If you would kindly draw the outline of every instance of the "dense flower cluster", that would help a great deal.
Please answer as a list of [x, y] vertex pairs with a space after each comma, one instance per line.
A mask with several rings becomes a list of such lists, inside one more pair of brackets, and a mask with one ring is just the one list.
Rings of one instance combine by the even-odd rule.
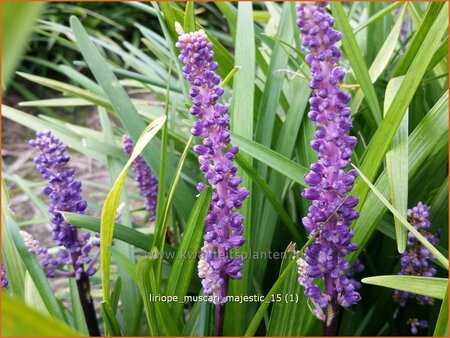
[[[237, 212], [248, 195], [248, 191], [244, 188], [239, 188], [242, 179], [236, 176], [237, 169], [233, 164], [233, 160], [239, 149], [236, 145], [229, 147], [230, 141], [228, 107], [217, 102], [218, 98], [223, 94], [224, 90], [219, 86], [221, 79], [215, 72], [218, 66], [213, 60], [213, 47], [203, 30], [185, 34], [180, 26], [176, 25], [179, 36], [176, 46], [180, 51], [179, 60], [184, 64], [183, 71], [183, 76], [190, 83], [191, 87], [189, 94], [192, 102], [190, 113], [197, 118], [192, 127], [192, 134], [203, 139], [202, 144], [196, 145], [193, 149], [198, 155], [201, 170], [214, 190], [210, 209], [206, 221], [204, 241], [198, 265], [200, 278], [206, 294], [214, 295], [214, 303], [219, 304], [226, 302], [227, 284], [228, 278], [241, 278], [241, 272], [243, 265], [243, 258], [239, 255], [234, 259], [230, 257], [230, 250], [239, 247], [244, 243], [243, 232], [243, 216]], [[205, 187], [205, 183], [199, 183], [198, 188], [199, 193]]]
[[[407, 250], [403, 253], [402, 252], [400, 263], [402, 268], [398, 275], [426, 276], [429, 277], [435, 276], [437, 271], [430, 263], [433, 258], [433, 256], [415, 237], [411, 232], [408, 232]], [[438, 243], [438, 237], [427, 231], [431, 224], [428, 219], [430, 207], [420, 202], [416, 206], [408, 210], [408, 222], [418, 230], [430, 243], [434, 245]], [[408, 299], [413, 299], [420, 304], [428, 304], [432, 305], [434, 302], [434, 298], [414, 294], [402, 291], [396, 290], [394, 292], [394, 300], [402, 306], [405, 306]]]
[[7, 288], [9, 285], [9, 281], [8, 281], [5, 268], [3, 264], [1, 264], [1, 274], [2, 284], [2, 288]]
[[77, 228], [68, 223], [64, 218], [61, 212], [68, 211], [83, 214], [87, 206], [86, 202], [81, 195], [81, 181], [74, 179], [74, 169], [67, 166], [70, 158], [66, 153], [67, 146], [65, 145], [49, 131], [40, 131], [36, 133], [36, 138], [29, 142], [31, 146], [39, 149], [40, 153], [34, 159], [38, 172], [48, 181], [48, 185], [43, 189], [44, 194], [48, 196], [51, 202], [49, 210], [51, 216], [49, 221], [53, 224], [52, 237], [59, 245], [67, 249], [71, 264], [73, 265], [76, 279], [79, 279], [82, 273], [90, 275], [95, 274], [95, 268], [91, 267], [86, 271], [84, 265], [92, 262], [89, 254], [93, 245], [97, 246], [99, 243], [97, 239], [91, 243], [89, 241], [90, 233], [86, 232], [79, 235]]
[[[338, 88], [347, 72], [337, 65], [342, 52], [336, 45], [341, 39], [341, 33], [333, 29], [334, 19], [325, 9], [327, 2], [308, 2], [297, 5], [298, 19], [297, 23], [302, 35], [302, 45], [310, 51], [305, 60], [311, 66], [311, 79], [310, 86], [312, 90], [309, 117], [317, 127], [311, 146], [318, 154], [318, 161], [310, 166], [311, 171], [304, 178], [309, 187], [303, 191], [302, 196], [312, 201], [308, 214], [302, 220], [305, 227], [312, 235], [317, 234], [315, 242], [306, 249], [304, 261], [299, 262], [300, 270], [299, 283], [305, 287], [305, 294], [310, 297], [314, 305], [314, 313], [319, 319], [326, 320], [324, 310], [329, 304], [347, 307], [359, 302], [360, 296], [357, 290], [359, 283], [346, 277], [350, 267], [345, 256], [357, 249], [351, 241], [353, 235], [349, 225], [359, 215], [354, 209], [358, 202], [357, 196], [346, 196], [352, 188], [357, 174], [356, 170], [344, 171], [351, 160], [352, 151], [356, 144], [356, 138], [347, 134], [351, 128], [351, 109], [347, 106], [351, 96]], [[324, 291], [317, 285], [315, 279], [324, 279]]]
[[[145, 204], [146, 210], [150, 212], [150, 219], [152, 222], [155, 218], [158, 185], [158, 181], [156, 177], [152, 174], [151, 170], [145, 161], [142, 156], [138, 156], [134, 162], [132, 169], [136, 176], [135, 178], [137, 187], [139, 188], [141, 196], [143, 196], [145, 200]], [[134, 143], [129, 135], [124, 135], [122, 139], [124, 152], [126, 155], [131, 156], [134, 148]]]

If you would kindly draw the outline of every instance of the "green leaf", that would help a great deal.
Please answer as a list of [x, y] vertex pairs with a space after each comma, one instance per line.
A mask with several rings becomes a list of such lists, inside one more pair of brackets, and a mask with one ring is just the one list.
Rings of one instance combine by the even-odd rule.
[[316, 239], [317, 233], [308, 238], [308, 240], [292, 259], [292, 261], [287, 264], [285, 268], [281, 270], [278, 278], [274, 284], [265, 297], [263, 302], [262, 302], [252, 320], [244, 336], [254, 336], [257, 329], [264, 315], [268, 308], [271, 303], [272, 296], [277, 292], [291, 272], [297, 265], [296, 263], [298, 259], [303, 253], [306, 248]]
[[[445, 7], [445, 2], [430, 2], [428, 6], [427, 11], [424, 16], [423, 20], [421, 20], [420, 25], [416, 30], [407, 49], [404, 54], [396, 71], [395, 76], [405, 75], [408, 70], [413, 63], [426, 40], [431, 38], [430, 34], [433, 26], [435, 26], [436, 22], [442, 15], [442, 9], [444, 5]], [[434, 36], [435, 42], [440, 42], [440, 36]], [[441, 24], [443, 24], [442, 28], [447, 27], [448, 23], [446, 22]], [[433, 52], [429, 50], [430, 57], [434, 54], [434, 49]]]
[[[128, 227], [121, 224], [116, 223], [114, 226], [113, 238], [123, 241], [135, 247], [143, 250], [149, 252], [151, 251], [152, 244], [154, 237], [152, 234], [145, 234], [140, 231]], [[78, 227], [90, 230], [94, 232], [100, 232], [100, 223], [102, 221], [98, 218], [90, 216], [82, 215], [74, 213], [64, 212], [63, 214], [66, 220], [71, 224]], [[173, 248], [169, 246], [165, 246], [163, 251], [170, 252], [174, 252]]]
[[114, 286], [114, 288], [111, 294], [111, 297], [110, 302], [114, 315], [117, 311], [118, 305], [120, 299], [122, 287], [122, 280], [120, 276], [116, 279]]
[[[409, 178], [414, 177], [431, 155], [434, 149], [438, 147], [440, 142], [447, 143], [448, 123], [448, 92], [446, 92], [421, 121], [409, 137], [408, 147], [409, 151]], [[349, 256], [351, 263], [359, 254], [371, 237], [386, 208], [374, 193], [369, 193], [368, 197], [361, 209], [360, 215], [353, 227], [355, 234], [353, 239], [354, 243], [358, 245], [357, 251]], [[375, 184], [377, 188], [384, 196], [388, 196], [389, 192], [389, 186], [386, 171], [383, 171]]]
[[448, 335], [448, 285], [447, 285], [439, 313], [439, 314], [433, 335], [433, 336], [437, 337], [441, 336], [443, 337], [447, 337]]
[[293, 259], [284, 269], [275, 283], [264, 298], [265, 300], [262, 302], [252, 320], [244, 336], [254, 336], [263, 317], [268, 308], [271, 303], [271, 298], [275, 293], [281, 286], [285, 280], [290, 274], [291, 270], [292, 272], [296, 266], [296, 259]]
[[[231, 115], [231, 130], [236, 133], [251, 140], [253, 136], [253, 120], [255, 88], [255, 40], [253, 16], [253, 4], [250, 2], [239, 2], [238, 6], [235, 51], [235, 67], [240, 67], [240, 71], [235, 75], [233, 83], [233, 93]], [[224, 330], [224, 335], [239, 335], [243, 333], [245, 329], [248, 304], [240, 304], [236, 302], [230, 302], [226, 308]], [[251, 215], [252, 197], [250, 197], [244, 203], [241, 209], [241, 213], [245, 219], [243, 236], [246, 238], [245, 244], [236, 252], [248, 252], [251, 246]], [[249, 291], [249, 283], [250, 279], [244, 278], [238, 281], [231, 280], [229, 283], [228, 294], [233, 295], [247, 294]], [[249, 192], [249, 196], [252, 196], [252, 184], [249, 175], [240, 168], [238, 173], [242, 178], [242, 186], [247, 188]], [[244, 260], [244, 265], [242, 271], [243, 275], [249, 275], [250, 269], [250, 260]], [[252, 164], [251, 156], [245, 155], [243, 157]]]
[[366, 116], [367, 123], [376, 123], [376, 125], [380, 125], [382, 114], [378, 103], [378, 99], [374, 88], [363, 56], [358, 45], [352, 29], [350, 26], [349, 21], [344, 11], [343, 5], [339, 2], [331, 2], [331, 8], [336, 20], [336, 29], [342, 32], [342, 43], [345, 54], [349, 61], [352, 67], [352, 69], [358, 81], [365, 96], [365, 98], [370, 108], [371, 114]]
[[[288, 54], [280, 43], [276, 42], [272, 51], [270, 58], [270, 64], [267, 73], [263, 96], [260, 100], [260, 107], [256, 129], [256, 140], [261, 144], [268, 147], [271, 145], [273, 129], [277, 109], [285, 76], [278, 70], [286, 68], [288, 60]], [[293, 38], [293, 26], [291, 23], [291, 8], [289, 3], [284, 3], [282, 7], [282, 12], [276, 36], [277, 39], [290, 43]], [[265, 170], [259, 172], [265, 177]]]
[[[275, 147], [275, 152], [288, 158], [292, 157], [294, 148], [303, 118], [310, 94], [309, 83], [300, 77], [296, 77], [288, 82], [291, 90], [291, 98], [289, 108], [286, 114], [286, 118], [281, 128]], [[277, 229], [277, 214], [272, 206], [270, 201], [263, 201], [262, 210], [256, 211], [261, 215], [258, 222], [260, 225], [255, 232], [254, 241], [254, 250], [258, 252], [262, 252], [270, 250], [273, 239]], [[269, 188], [279, 201], [283, 201], [285, 194], [286, 187], [291, 181], [277, 171], [273, 169], [269, 171]], [[257, 260], [255, 266], [255, 275], [261, 278], [265, 272], [268, 260]], [[300, 228], [297, 224], [292, 228], [292, 224], [286, 223], [291, 231], [295, 236], [291, 239], [303, 243], [304, 237], [300, 235]]]
[[[292, 269], [289, 275], [282, 285], [276, 295], [281, 295], [281, 301], [275, 301], [273, 305], [269, 323], [267, 330], [267, 335], [272, 336], [298, 336], [303, 335], [310, 336], [320, 334], [321, 332], [316, 332], [316, 328], [321, 329], [321, 325], [317, 325], [319, 322], [308, 308], [308, 298], [304, 295], [304, 291], [298, 282], [298, 273], [296, 269]], [[295, 257], [295, 244], [291, 243], [286, 250], [282, 262], [281, 271], [283, 271], [286, 267]]]
[[137, 264], [138, 283], [142, 298], [144, 302], [144, 307], [149, 331], [151, 336], [160, 336], [164, 335], [177, 336], [178, 334], [177, 321], [172, 317], [168, 311], [166, 303], [158, 301], [153, 301], [151, 297], [155, 297], [160, 295], [156, 282], [154, 269], [157, 260], [147, 257], [140, 260]]
[[[112, 246], [108, 248], [113, 258], [118, 264], [119, 266], [123, 268], [124, 272], [126, 272], [128, 278], [130, 279], [130, 284], [133, 280], [137, 285], [136, 265], [134, 262], [119, 250]], [[112, 304], [112, 301], [109, 302]]]
[[82, 336], [82, 334], [75, 331], [63, 322], [42, 314], [29, 307], [19, 298], [9, 296], [6, 292], [2, 292], [2, 305], [1, 309], [2, 315], [2, 336], [54, 336], [58, 337], [65, 336]]
[[1, 13], [2, 28], [2, 92], [6, 89], [7, 84], [17, 65], [20, 60], [33, 27], [36, 19], [44, 6], [44, 2], [9, 2], [2, 5], [2, 15]]
[[195, 31], [195, 22], [194, 5], [194, 1], [187, 1], [186, 4], [184, 20], [184, 24], [183, 27], [185, 32], [191, 32]]
[[395, 24], [385, 41], [379, 50], [377, 55], [371, 65], [369, 69], [369, 73], [372, 83], [376, 83], [375, 82], [383, 72], [388, 65], [397, 45], [400, 36], [406, 10], [406, 6], [399, 15]]
[[25, 293], [25, 287], [24, 283], [25, 279], [26, 268], [22, 261], [20, 254], [15, 245], [7, 225], [7, 219], [13, 219], [13, 214], [10, 208], [10, 201], [7, 188], [3, 177], [2, 176], [1, 199], [1, 239], [2, 261], [5, 268], [9, 284], [10, 292], [14, 295], [23, 298]]
[[260, 161], [304, 187], [306, 187], [304, 180], [304, 175], [308, 173], [308, 170], [302, 166], [271, 149], [260, 144], [249, 140], [234, 133], [231, 133], [233, 143], [237, 144], [241, 151]]
[[[389, 62], [398, 44], [399, 37], [401, 32], [403, 22], [406, 9], [406, 5], [398, 17], [396, 22], [394, 26], [381, 47], [377, 55], [371, 65], [368, 72], [371, 80], [374, 84], [389, 64]], [[364, 96], [362, 89], [358, 89], [351, 102], [351, 108], [353, 112], [357, 112], [362, 101]]]
[[78, 331], [87, 336], [89, 334], [84, 313], [81, 304], [76, 281], [74, 278], [69, 278], [70, 299], [72, 307], [72, 316], [74, 323], [74, 328]]
[[[81, 52], [92, 72], [108, 98], [117, 114], [133, 140], [137, 140], [146, 126], [144, 121], [137, 111], [126, 92], [110, 69], [78, 19], [72, 15], [70, 20], [71, 26]], [[179, 182], [178, 192], [175, 196], [175, 206], [179, 212], [186, 220], [193, 203], [193, 193], [187, 186], [183, 180]], [[160, 149], [157, 144], [152, 144], [143, 151], [142, 155], [154, 174], [159, 177], [159, 173]], [[169, 163], [167, 170], [169, 175], [175, 170], [174, 166]]]
[[[214, 310], [212, 310], [213, 306], [210, 302], [196, 302], [191, 310], [190, 315], [183, 328], [182, 336], [205, 336], [210, 335], [213, 319], [213, 314]], [[203, 295], [203, 291], [200, 291], [199, 296]]]
[[153, 121], [144, 131], [136, 143], [130, 158], [124, 167], [107, 196], [102, 209], [100, 233], [100, 266], [102, 278], [103, 294], [103, 300], [109, 300], [110, 258], [110, 254], [107, 248], [111, 245], [115, 222], [116, 212], [121, 194], [129, 168], [134, 161], [141, 153], [145, 147], [160, 129], [164, 124], [166, 120], [166, 116], [161, 116], [161, 117]]
[[395, 9], [403, 5], [402, 1], [398, 1], [384, 8], [365, 20], [363, 24], [354, 29], [354, 34], [358, 33], [360, 31], [370, 25], [374, 23], [382, 18], [387, 14], [391, 12]]
[[29, 273], [27, 272], [26, 271], [25, 280], [25, 291], [24, 298], [26, 305], [45, 315], [49, 315], [49, 312], [47, 310], [46, 306], [41, 297]]
[[[165, 124], [162, 130], [161, 141], [161, 153], [159, 173], [156, 210], [155, 227], [155, 237], [152, 246], [152, 252], [160, 253], [164, 244], [167, 231], [167, 220], [171, 202], [176, 184], [178, 181], [179, 174], [183, 163], [178, 163], [178, 175], [176, 174], [173, 182], [170, 188], [171, 196], [166, 196], [167, 170], [168, 124]], [[162, 267], [162, 257], [160, 257], [156, 264], [156, 280], [159, 286]], [[170, 97], [168, 88], [167, 87], [165, 106], [165, 115], [168, 119], [169, 113], [169, 107]], [[185, 149], [185, 153], [189, 147], [189, 144]]]
[[[133, 283], [132, 277], [127, 270], [128, 266], [133, 266], [135, 259], [135, 248], [123, 242], [117, 242], [115, 246], [110, 248], [112, 254], [114, 254], [113, 250], [117, 250], [118, 254], [123, 256], [132, 264], [119, 265], [119, 277], [122, 282], [123, 279], [123, 287], [120, 291], [121, 301], [122, 323], [124, 335], [138, 335], [140, 327], [137, 323], [141, 317], [138, 307], [136, 305], [139, 301], [139, 292], [137, 287], [137, 283]], [[107, 113], [102, 107], [98, 107], [98, 111], [103, 134], [103, 139], [106, 144], [114, 146], [116, 141], [114, 136], [113, 127]], [[126, 191], [122, 191], [120, 202], [123, 206], [121, 210], [121, 220], [128, 229], [132, 230], [132, 222], [129, 207], [129, 200]], [[108, 167], [111, 184], [115, 181], [120, 174], [123, 164], [119, 159], [112, 156], [107, 156]], [[110, 303], [113, 308], [114, 303], [111, 299]], [[116, 287], [113, 292], [116, 292]]]
[[430, 251], [430, 252], [444, 268], [448, 270], [448, 260], [420, 233], [411, 225], [407, 221], [386, 199], [383, 195], [370, 181], [359, 169], [352, 165], [358, 172], [362, 179], [382, 202], [393, 214], [399, 221], [401, 225], [411, 232], [424, 247]]
[[[19, 266], [25, 266], [41, 298], [45, 305], [48, 312], [57, 319], [65, 320], [65, 316], [60, 307], [54, 293], [42, 268], [35, 255], [29, 252], [24, 242], [12, 213], [10, 212], [8, 204], [3, 204], [2, 207], [2, 234], [6, 233], [5, 237], [10, 238], [22, 261]], [[25, 275], [23, 271], [15, 272], [16, 267], [9, 264], [11, 261], [6, 260], [6, 266], [8, 276], [10, 279], [10, 275], [14, 275], [14, 279], [10, 283], [18, 281], [15, 279], [19, 272], [25, 280]], [[8, 203], [9, 199], [3, 185], [2, 190], [2, 203]], [[2, 245], [4, 240], [2, 237]], [[21, 285], [22, 281], [18, 284]], [[6, 209], [3, 208], [6, 205]]]
[[112, 307], [110, 303], [108, 301], [104, 301], [100, 303], [100, 312], [103, 319], [106, 330], [109, 336], [121, 336], [121, 330], [118, 322]]
[[[384, 119], [372, 138], [365, 153], [361, 169], [367, 176], [370, 181], [374, 179], [379, 169], [385, 154], [403, 118], [404, 114], [414, 95], [418, 87], [435, 50], [438, 46], [440, 39], [446, 31], [447, 24], [448, 8], [447, 3], [434, 23], [414, 59], [400, 86], [392, 104], [388, 110]], [[361, 178], [357, 178], [354, 188], [351, 193], [359, 197], [360, 201], [359, 208], [364, 204], [369, 188], [363, 184]]]
[[[390, 199], [393, 205], [405, 219], [407, 215], [408, 203], [408, 111], [406, 111], [398, 129], [392, 140], [391, 148], [386, 154], [386, 169], [388, 177], [390, 190]], [[384, 112], [387, 112], [396, 94], [404, 77], [392, 78], [387, 85], [384, 104]], [[396, 232], [397, 248], [400, 254], [405, 251], [407, 242], [407, 230], [401, 225], [399, 220], [395, 217], [395, 228]]]
[[439, 299], [444, 299], [448, 283], [448, 279], [444, 278], [398, 275], [387, 275], [385, 276], [377, 276], [364, 278], [360, 281], [363, 283], [386, 287], [429, 297]]
[[83, 139], [75, 135], [66, 128], [61, 127], [49, 122], [5, 105], [2, 105], [2, 116], [34, 130], [50, 130], [68, 146], [102, 162], [106, 162], [105, 155], [97, 149], [87, 148]]
[[[199, 196], [196, 202], [186, 225], [186, 229], [184, 233], [176, 254], [172, 268], [168, 280], [165, 295], [176, 295], [182, 301], [187, 294], [192, 278], [194, 270], [197, 264], [196, 257], [203, 237], [204, 231], [205, 220], [209, 210], [212, 191], [210, 187], [206, 187]], [[173, 317], [176, 318], [180, 317], [184, 306], [183, 302], [179, 303], [174, 302], [169, 305], [173, 310]]]
[[28, 80], [49, 88], [59, 91], [63, 93], [72, 95], [79, 98], [84, 99], [97, 105], [104, 107], [109, 110], [112, 109], [110, 104], [105, 98], [101, 97], [96, 94], [92, 93], [87, 90], [59, 81], [35, 75], [23, 73], [24, 72], [17, 72], [18, 75]]

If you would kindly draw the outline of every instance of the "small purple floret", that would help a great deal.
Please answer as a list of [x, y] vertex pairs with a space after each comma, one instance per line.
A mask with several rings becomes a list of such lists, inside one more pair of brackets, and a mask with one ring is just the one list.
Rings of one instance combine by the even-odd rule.
[[3, 264], [1, 264], [1, 274], [2, 284], [2, 288], [8, 288], [9, 284], [9, 281], [8, 281], [5, 268]]
[[[203, 30], [185, 34], [180, 26], [176, 26], [179, 36], [176, 46], [180, 51], [179, 60], [184, 64], [183, 71], [184, 78], [190, 83], [191, 87], [189, 94], [192, 102], [190, 113], [196, 117], [197, 121], [193, 123], [192, 134], [203, 139], [202, 144], [195, 145], [194, 150], [198, 156], [201, 170], [214, 190], [209, 213], [206, 219], [204, 242], [199, 261], [198, 268], [205, 294], [214, 295], [214, 304], [221, 304], [226, 302], [227, 282], [229, 278], [241, 279], [242, 275], [243, 260], [241, 256], [230, 258], [230, 250], [239, 247], [245, 242], [242, 235], [244, 218], [237, 211], [248, 196], [248, 191], [244, 188], [238, 188], [242, 178], [236, 176], [237, 169], [233, 164], [233, 160], [239, 149], [236, 145], [229, 148], [230, 140], [228, 107], [216, 102], [223, 93], [223, 89], [219, 86], [221, 79], [215, 71], [219, 65], [213, 61], [214, 54], [212, 45]], [[200, 193], [204, 188], [205, 184], [201, 183], [197, 186]]]

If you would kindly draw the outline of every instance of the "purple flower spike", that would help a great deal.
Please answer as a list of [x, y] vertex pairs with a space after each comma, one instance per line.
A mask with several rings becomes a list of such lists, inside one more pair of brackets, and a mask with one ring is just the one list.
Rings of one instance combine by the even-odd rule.
[[[303, 46], [310, 51], [305, 60], [311, 66], [311, 79], [310, 86], [312, 90], [309, 117], [316, 125], [317, 129], [311, 146], [318, 154], [318, 162], [311, 165], [311, 170], [305, 177], [305, 182], [310, 186], [303, 191], [302, 196], [312, 201], [308, 214], [302, 221], [310, 236], [317, 234], [316, 241], [305, 250], [305, 257], [299, 261], [299, 283], [305, 287], [305, 294], [313, 301], [315, 316], [322, 320], [327, 318], [323, 310], [330, 304], [333, 308], [338, 305], [348, 307], [360, 301], [360, 295], [356, 290], [360, 284], [346, 277], [350, 267], [345, 256], [356, 250], [356, 245], [351, 242], [354, 233], [350, 230], [350, 223], [359, 216], [353, 208], [359, 203], [357, 196], [347, 196], [357, 175], [356, 170], [344, 171], [351, 160], [352, 151], [356, 144], [356, 138], [347, 134], [352, 127], [350, 110], [347, 106], [351, 96], [346, 92], [338, 89], [345, 75], [345, 70], [338, 66], [341, 52], [336, 43], [341, 40], [341, 33], [333, 29], [335, 19], [325, 10], [326, 2], [308, 2], [297, 5], [298, 19], [297, 23], [303, 36], [302, 41]], [[316, 282], [316, 278], [324, 281], [323, 291]], [[361, 267], [359, 263], [353, 270], [360, 271]]]
[[[145, 161], [142, 156], [139, 155], [134, 162], [132, 169], [136, 176], [135, 178], [137, 187], [139, 188], [141, 196], [143, 196], [145, 200], [145, 204], [146, 210], [150, 212], [150, 220], [154, 221], [155, 218], [157, 199], [158, 181], [156, 177], [152, 174], [151, 170]], [[124, 135], [122, 139], [124, 152], [126, 155], [131, 156], [134, 148], [134, 143], [129, 135]]]
[[[226, 302], [227, 282], [229, 278], [240, 279], [244, 260], [239, 256], [234, 259], [230, 257], [230, 250], [241, 246], [244, 242], [242, 235], [244, 218], [237, 211], [248, 196], [248, 191], [244, 188], [239, 188], [242, 179], [236, 176], [237, 169], [233, 164], [233, 160], [239, 149], [236, 145], [229, 147], [230, 139], [228, 107], [216, 102], [223, 93], [223, 89], [219, 86], [221, 79], [215, 71], [219, 65], [213, 61], [213, 47], [203, 30], [185, 34], [178, 23], [177, 30], [179, 37], [176, 46], [180, 51], [179, 60], [184, 64], [183, 71], [184, 78], [190, 83], [191, 87], [189, 94], [192, 102], [190, 113], [196, 117], [197, 121], [193, 123], [192, 134], [203, 139], [202, 144], [196, 145], [193, 149], [198, 155], [201, 170], [214, 190], [209, 213], [206, 219], [204, 242], [199, 261], [198, 268], [205, 294], [214, 295], [214, 304], [222, 304]], [[198, 186], [198, 192], [202, 191], [205, 185], [201, 182]]]
[[8, 281], [5, 268], [3, 264], [1, 264], [1, 276], [2, 284], [2, 288], [8, 288], [9, 284], [9, 281]]
[[49, 221], [53, 224], [52, 237], [57, 243], [57, 244], [66, 248], [70, 254], [70, 259], [76, 273], [77, 280], [84, 271], [84, 264], [90, 262], [89, 254], [90, 248], [83, 234], [78, 233], [77, 228], [68, 223], [64, 218], [61, 212], [67, 211], [80, 214], [84, 214], [87, 204], [81, 195], [81, 181], [74, 179], [74, 169], [67, 166], [70, 158], [66, 153], [67, 147], [49, 131], [40, 131], [36, 133], [36, 138], [28, 142], [31, 146], [39, 149], [40, 153], [34, 159], [37, 169], [41, 176], [48, 181], [48, 185], [43, 189], [44, 194], [48, 196], [51, 202], [49, 210], [51, 216]]
[[[436, 269], [428, 262], [434, 259], [434, 257], [415, 237], [411, 232], [408, 232], [407, 250], [402, 254], [400, 259], [401, 271], [397, 274], [402, 275], [422, 276], [431, 277], [436, 275]], [[428, 219], [430, 207], [420, 202], [416, 206], [411, 209], [409, 209], [407, 214], [408, 222], [432, 244], [435, 245], [439, 241], [438, 236], [434, 235], [427, 231], [431, 224]], [[394, 292], [394, 300], [400, 304], [400, 306], [405, 306], [408, 300], [411, 299], [422, 305], [427, 304], [431, 305], [434, 304], [434, 299], [429, 297], [414, 294], [402, 291], [396, 290]]]

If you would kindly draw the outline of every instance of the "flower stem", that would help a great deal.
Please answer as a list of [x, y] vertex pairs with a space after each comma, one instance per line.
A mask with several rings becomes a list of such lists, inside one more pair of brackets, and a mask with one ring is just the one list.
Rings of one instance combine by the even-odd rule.
[[77, 280], [77, 286], [80, 300], [84, 314], [88, 330], [90, 336], [101, 336], [97, 319], [93, 300], [90, 291], [90, 283], [87, 275], [84, 271], [81, 275], [79, 280]]
[[331, 301], [328, 305], [326, 313], [326, 318], [323, 327], [323, 336], [336, 336], [338, 330], [339, 316], [339, 308], [338, 304], [334, 301]]
[[213, 335], [216, 336], [222, 336], [223, 332], [224, 315], [225, 311], [225, 303], [221, 304], [216, 304], [215, 307], [215, 320], [214, 331]]
[[[213, 335], [216, 336], [222, 336], [223, 334], [223, 328], [225, 312], [225, 307], [226, 303], [219, 303], [215, 305], [215, 320], [214, 331]], [[226, 282], [222, 285], [221, 290], [221, 299], [226, 298], [228, 287], [229, 278], [224, 278]]]

